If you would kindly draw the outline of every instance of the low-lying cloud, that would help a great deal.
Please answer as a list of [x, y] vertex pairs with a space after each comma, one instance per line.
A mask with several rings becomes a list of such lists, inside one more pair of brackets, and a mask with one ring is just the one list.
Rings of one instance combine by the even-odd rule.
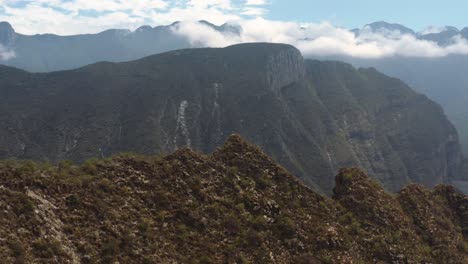
[[365, 30], [358, 35], [344, 28], [338, 27], [326, 22], [316, 24], [312, 23], [302, 24], [291, 22], [273, 21], [260, 18], [247, 20], [240, 20], [235, 22], [242, 28], [241, 35], [219, 32], [211, 27], [194, 22], [182, 22], [179, 27], [174, 29], [175, 33], [186, 37], [195, 47], [222, 47], [238, 43], [255, 42], [267, 42], [291, 44], [301, 50], [305, 56], [344, 56], [374, 59], [394, 56], [415, 57], [441, 57], [453, 54], [459, 54], [468, 55], [468, 42], [465, 38], [458, 36], [452, 38], [451, 45], [441, 46], [434, 42], [420, 39], [413, 35], [401, 33], [397, 31], [383, 33]]
[[0, 43], [0, 61], [7, 61], [15, 57], [16, 55], [14, 51], [6, 48], [2, 45]]
[[[419, 39], [414, 35], [388, 30], [374, 32], [369, 28], [365, 28], [357, 37], [353, 32], [326, 22], [301, 24], [294, 22], [265, 20], [271, 1], [267, 0], [179, 0], [175, 1], [165, 0], [112, 0], [100, 1], [78, 0], [0, 0], [0, 21], [9, 21], [17, 31], [26, 34], [49, 33], [68, 35], [100, 32], [110, 28], [118, 28], [135, 29], [145, 24], [154, 26], [170, 24], [175, 21], [192, 21], [205, 20], [218, 24], [226, 22], [237, 24], [243, 28], [241, 35], [219, 32], [208, 26], [193, 22], [182, 23], [175, 29], [176, 33], [186, 37], [194, 47], [222, 47], [232, 44], [250, 42], [267, 42], [286, 43], [296, 46], [307, 56], [347, 56], [363, 58], [378, 58], [395, 56], [416, 57], [440, 57], [452, 54], [468, 54], [468, 44], [466, 39], [458, 36], [451, 39], [450, 45], [440, 46], [434, 42]], [[15, 56], [13, 51], [2, 48], [0, 52], [0, 60], [7, 60]], [[430, 27], [422, 33], [437, 33], [446, 29], [445, 27]]]

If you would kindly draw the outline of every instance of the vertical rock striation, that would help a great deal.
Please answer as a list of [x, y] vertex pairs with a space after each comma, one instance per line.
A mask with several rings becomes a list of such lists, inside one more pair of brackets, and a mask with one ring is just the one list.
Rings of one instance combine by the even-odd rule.
[[331, 193], [334, 183], [333, 177], [340, 168], [354, 166], [364, 169], [385, 185], [387, 189], [395, 191], [411, 181], [431, 186], [457, 178], [461, 165], [461, 156], [457, 133], [439, 106], [423, 96], [414, 92], [399, 80], [390, 78], [372, 69], [356, 69], [345, 63], [304, 60], [299, 51], [292, 46], [279, 44], [251, 43], [219, 49], [192, 49], [175, 51], [124, 63], [99, 63], [75, 70], [44, 74], [32, 74], [6, 67], [0, 68], [0, 158], [15, 157], [25, 159], [45, 160], [54, 162], [65, 159], [80, 161], [93, 157], [107, 156], [120, 152], [134, 152], [146, 154], [167, 153], [179, 148], [188, 147], [204, 152], [211, 152], [233, 133], [238, 133], [261, 147], [273, 158], [312, 187], [325, 193]]

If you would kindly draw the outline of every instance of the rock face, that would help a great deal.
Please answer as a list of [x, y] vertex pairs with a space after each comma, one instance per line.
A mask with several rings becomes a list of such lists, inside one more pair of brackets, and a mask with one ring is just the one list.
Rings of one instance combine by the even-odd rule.
[[5, 22], [0, 22], [0, 44], [4, 46], [5, 47], [10, 47], [14, 46], [16, 38], [16, 34], [13, 28], [9, 23]]
[[462, 263], [468, 258], [467, 222], [468, 198], [448, 186], [439, 186], [432, 191], [418, 185], [411, 185], [395, 196], [387, 193], [375, 182], [358, 169], [344, 169], [337, 175], [333, 199], [320, 196], [304, 185], [260, 151], [258, 147], [250, 145], [238, 136], [230, 136], [223, 146], [210, 155], [200, 155], [188, 149], [182, 149], [164, 157], [143, 157], [124, 155], [100, 161], [89, 161], [79, 167], [64, 161], [58, 167], [30, 162], [6, 161], [0, 163], [0, 258], [6, 263], [24, 262], [29, 263], [300, 263]]
[[[385, 74], [402, 80], [417, 91], [423, 93], [443, 107], [448, 117], [457, 129], [464, 154], [468, 154], [468, 112], [466, 106], [468, 103], [468, 94], [467, 89], [468, 77], [465, 70], [468, 66], [468, 56], [461, 54], [452, 54], [447, 56], [437, 57], [417, 57], [393, 56], [376, 59], [355, 58], [343, 56], [321, 57], [315, 57], [319, 59], [332, 59], [351, 63], [357, 67], [374, 67], [379, 71]], [[369, 32], [378, 33], [390, 38], [394, 36], [396, 31], [402, 33], [411, 35], [419, 40], [430, 41], [442, 47], [444, 47], [468, 40], [468, 28], [463, 28], [461, 31], [454, 27], [448, 26], [432, 33], [416, 33], [412, 30], [401, 25], [382, 22], [377, 22], [367, 25], [362, 29], [353, 31], [356, 35], [365, 34]], [[468, 175], [468, 170], [464, 173]]]
[[385, 76], [372, 69], [357, 70], [347, 64], [335, 62], [304, 61], [298, 50], [288, 45], [260, 43], [237, 45], [222, 49], [193, 49], [170, 52], [125, 63], [100, 63], [75, 70], [43, 74], [33, 74], [6, 67], [0, 68], [0, 158], [14, 157], [55, 162], [68, 159], [78, 161], [94, 157], [102, 157], [121, 152], [134, 152], [146, 154], [167, 153], [187, 146], [202, 152], [211, 152], [232, 133], [238, 133], [260, 146], [277, 161], [317, 190], [330, 194], [333, 184], [333, 176], [342, 167], [356, 166], [364, 169], [393, 191], [412, 181], [432, 186], [458, 177], [461, 159], [456, 130], [447, 120], [440, 107], [421, 95], [414, 92], [400, 81]]

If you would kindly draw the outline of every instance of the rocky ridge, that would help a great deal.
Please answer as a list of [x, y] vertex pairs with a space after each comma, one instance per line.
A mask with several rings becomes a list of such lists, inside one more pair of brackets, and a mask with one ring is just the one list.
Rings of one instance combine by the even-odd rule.
[[238, 136], [231, 136], [222, 148], [209, 155], [198, 154], [189, 149], [182, 149], [164, 157], [149, 157], [122, 155], [110, 159], [86, 162], [81, 167], [64, 161], [56, 167], [29, 162], [3, 161], [0, 165], [0, 258], [8, 263], [116, 263], [350, 263], [462, 263], [467, 257], [467, 214], [468, 198], [449, 186], [438, 186], [433, 191], [418, 185], [409, 186], [396, 195], [387, 193], [374, 181], [357, 169], [342, 169], [337, 177], [333, 199], [316, 194], [255, 147], [247, 143]]

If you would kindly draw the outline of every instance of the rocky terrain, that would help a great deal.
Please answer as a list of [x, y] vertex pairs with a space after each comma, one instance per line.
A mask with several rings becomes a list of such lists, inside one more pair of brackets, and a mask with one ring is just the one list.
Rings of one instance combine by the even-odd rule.
[[181, 149], [167, 156], [151, 157], [123, 155], [101, 160], [90, 160], [81, 165], [63, 162], [56, 166], [25, 161], [0, 161], [0, 257], [4, 263], [333, 263], [464, 263], [468, 255], [468, 198], [449, 186], [440, 185], [431, 190], [415, 184], [406, 187], [397, 194], [390, 194], [358, 169], [342, 169], [337, 176], [332, 199], [322, 196], [307, 187], [255, 147], [247, 143], [238, 136], [230, 136], [222, 148], [209, 155], [199, 154], [189, 149]]
[[256, 43], [237, 45], [221, 49], [192, 49], [175, 51], [124, 63], [100, 63], [70, 71], [34, 74], [4, 66], [0, 67], [0, 158], [14, 157], [55, 163], [64, 160], [82, 161], [96, 157], [105, 157], [122, 152], [132, 152], [151, 155], [171, 152], [181, 147], [190, 147], [204, 153], [210, 153], [232, 133], [238, 133], [259, 146], [275, 160], [318, 191], [330, 194], [334, 184], [332, 176], [342, 167], [360, 167], [381, 182], [388, 190], [396, 191], [410, 182], [417, 182], [429, 186], [461, 179], [462, 158], [457, 133], [439, 106], [422, 95], [415, 93], [401, 81], [386, 76], [373, 69], [356, 69], [345, 63], [304, 60], [299, 51], [289, 45]]
[[[330, 59], [344, 61], [352, 64], [357, 67], [373, 67], [385, 74], [402, 80], [411, 87], [417, 91], [424, 94], [442, 106], [448, 117], [458, 131], [463, 152], [468, 154], [468, 110], [466, 106], [468, 102], [467, 84], [468, 80], [465, 70], [468, 66], [468, 57], [465, 53], [442, 56], [429, 57], [407, 56], [393, 56], [369, 59], [363, 58], [355, 58], [343, 56], [315, 57], [317, 59], [326, 60]], [[362, 34], [375, 33], [384, 36], [391, 36], [403, 34], [417, 39], [427, 41], [428, 46], [437, 44], [440, 47], [446, 47], [455, 43], [460, 40], [465, 41], [468, 39], [468, 28], [458, 29], [451, 26], [447, 26], [431, 33], [418, 33], [411, 29], [399, 24], [393, 24], [381, 21], [366, 25], [361, 29], [356, 29], [352, 31], [358, 36]]]

